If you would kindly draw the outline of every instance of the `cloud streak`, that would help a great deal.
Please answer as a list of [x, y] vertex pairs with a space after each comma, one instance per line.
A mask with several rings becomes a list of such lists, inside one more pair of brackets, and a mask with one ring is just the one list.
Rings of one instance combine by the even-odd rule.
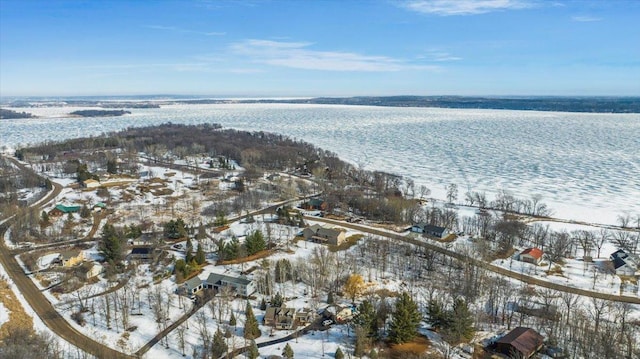
[[304, 42], [286, 42], [250, 39], [230, 45], [230, 51], [235, 54], [248, 57], [253, 62], [276, 66], [300, 69], [330, 71], [373, 72], [389, 72], [407, 70], [437, 70], [438, 66], [427, 66], [409, 63], [405, 60], [383, 56], [364, 55], [352, 52], [330, 51], [320, 51], [309, 49], [312, 43]]
[[523, 9], [533, 7], [533, 3], [527, 0], [410, 0], [403, 3], [403, 7], [413, 11], [425, 14], [430, 14], [442, 16], [469, 15], [481, 14], [498, 11]]
[[179, 33], [195, 34], [199, 35], [208, 36], [222, 36], [226, 35], [226, 32], [207, 32], [185, 29], [173, 26], [151, 25], [146, 25], [145, 28], [157, 30], [174, 32]]
[[597, 22], [602, 20], [601, 18], [585, 15], [579, 15], [575, 16], [572, 16], [572, 21], [577, 22]]

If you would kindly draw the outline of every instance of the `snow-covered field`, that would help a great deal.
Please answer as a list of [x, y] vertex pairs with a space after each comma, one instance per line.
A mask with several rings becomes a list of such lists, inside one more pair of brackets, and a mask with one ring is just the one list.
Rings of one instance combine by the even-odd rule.
[[518, 197], [526, 198], [539, 193], [557, 217], [609, 224], [615, 223], [618, 216], [628, 213], [634, 216], [640, 214], [640, 141], [640, 114], [591, 114], [525, 111], [347, 106], [268, 104], [226, 104], [221, 105], [174, 105], [156, 109], [135, 109], [131, 115], [111, 118], [69, 118], [64, 116], [77, 108], [17, 108], [13, 110], [30, 112], [43, 117], [38, 119], [4, 120], [0, 136], [0, 143], [10, 148], [30, 143], [99, 134], [132, 126], [152, 125], [168, 122], [190, 124], [209, 122], [243, 130], [262, 130], [281, 133], [304, 140], [336, 153], [344, 159], [367, 168], [392, 172], [413, 178], [417, 185], [425, 184], [436, 198], [445, 198], [445, 184], [456, 183], [460, 189], [460, 202], [467, 190], [486, 191], [490, 198], [499, 190], [508, 190]]
[[2, 303], [0, 303], [0, 327], [6, 322], [9, 320], [9, 313], [8, 311]]

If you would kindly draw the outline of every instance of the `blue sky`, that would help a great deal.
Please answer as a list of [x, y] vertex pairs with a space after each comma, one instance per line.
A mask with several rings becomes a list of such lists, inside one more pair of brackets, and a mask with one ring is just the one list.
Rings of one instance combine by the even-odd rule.
[[124, 1], [0, 0], [0, 96], [24, 96], [175, 94], [225, 96], [328, 96], [383, 95], [640, 95], [640, 1], [466, 0], [321, 0], [272, 0]]

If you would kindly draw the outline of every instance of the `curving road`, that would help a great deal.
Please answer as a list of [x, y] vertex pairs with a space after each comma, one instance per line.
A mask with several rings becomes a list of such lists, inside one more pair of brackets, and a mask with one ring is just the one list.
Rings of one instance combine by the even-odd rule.
[[[56, 334], [71, 344], [88, 353], [98, 358], [112, 358], [116, 359], [132, 357], [110, 348], [98, 342], [78, 331], [65, 320], [55, 309], [44, 295], [40, 291], [33, 282], [24, 272], [11, 252], [5, 245], [4, 240], [0, 240], [0, 263], [5, 269], [8, 275], [31, 307], [46, 326]], [[60, 193], [62, 186], [54, 183], [54, 188], [47, 196], [33, 206], [43, 207]], [[13, 221], [12, 219], [4, 223], [0, 228], [0, 239], [4, 238], [5, 233]], [[24, 170], [25, 166], [11, 158], [8, 158], [20, 168]]]
[[529, 284], [584, 296], [613, 301], [640, 304], [640, 297], [624, 296], [609, 294], [567, 286], [560, 284], [546, 281], [491, 264], [436, 245], [428, 242], [416, 240], [409, 237], [404, 236], [379, 230], [365, 226], [340, 221], [317, 217], [311, 217], [305, 216], [305, 219], [314, 221], [327, 223], [379, 236], [385, 237], [424, 247], [448, 256], [464, 261], [472, 263], [474, 265], [498, 274], [506, 276]]

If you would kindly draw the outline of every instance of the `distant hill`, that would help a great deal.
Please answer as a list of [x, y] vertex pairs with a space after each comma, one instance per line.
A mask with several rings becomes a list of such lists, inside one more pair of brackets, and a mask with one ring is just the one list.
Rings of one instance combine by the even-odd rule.
[[131, 114], [131, 111], [119, 110], [80, 110], [69, 113], [71, 115], [85, 117], [96, 117], [117, 116], [121, 116], [127, 114]]
[[0, 119], [13, 119], [30, 118], [34, 118], [35, 116], [29, 113], [25, 112], [18, 112], [6, 109], [0, 109]]

